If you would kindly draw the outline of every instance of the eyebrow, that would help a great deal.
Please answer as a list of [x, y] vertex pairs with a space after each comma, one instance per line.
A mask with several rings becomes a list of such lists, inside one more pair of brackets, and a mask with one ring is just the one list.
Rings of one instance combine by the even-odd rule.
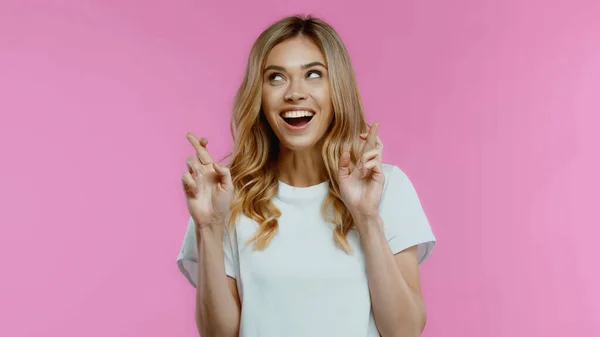
[[[317, 61], [316, 62], [312, 62], [301, 66], [302, 69], [305, 69], [310, 68], [316, 66], [320, 66], [326, 69], [328, 68], [322, 63]], [[274, 65], [270, 65], [266, 67], [264, 71], [265, 72], [269, 70], [275, 70], [285, 72], [286, 70], [285, 68], [280, 66]]]

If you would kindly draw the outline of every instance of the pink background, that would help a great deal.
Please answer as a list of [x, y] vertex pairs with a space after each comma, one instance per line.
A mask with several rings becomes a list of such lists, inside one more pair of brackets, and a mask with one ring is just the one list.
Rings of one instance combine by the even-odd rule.
[[326, 19], [336, 27], [351, 50], [370, 121], [380, 120], [385, 160], [404, 169], [416, 185], [440, 244], [422, 269], [424, 292], [430, 315], [425, 337], [600, 336], [600, 269], [598, 200], [600, 83], [600, 6], [598, 1], [416, 1], [388, 2], [306, 1], [302, 3], [275, 1], [177, 1], [29, 1], [5, 0], [0, 2], [0, 287], [0, 336], [92, 336], [196, 336], [194, 322], [194, 290], [177, 270], [175, 262], [188, 218], [179, 179], [185, 168], [185, 157], [194, 153], [184, 137], [187, 130], [208, 138], [214, 156], [225, 156], [231, 145], [228, 126], [229, 109], [253, 40], [269, 23], [287, 14], [311, 12]]

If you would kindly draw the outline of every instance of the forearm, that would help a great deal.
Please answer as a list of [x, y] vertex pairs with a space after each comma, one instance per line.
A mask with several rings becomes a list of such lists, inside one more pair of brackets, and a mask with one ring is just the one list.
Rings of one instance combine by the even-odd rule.
[[423, 303], [408, 285], [396, 263], [383, 231], [381, 217], [360, 219], [359, 234], [366, 262], [366, 268], [375, 322], [378, 329], [383, 337], [416, 337], [420, 336], [425, 324], [425, 312]]
[[200, 335], [204, 337], [220, 336], [227, 337], [239, 336], [240, 309], [229, 288], [224, 265], [224, 256], [222, 244], [223, 229], [204, 228], [197, 234], [198, 252], [198, 282], [196, 300], [196, 321]]

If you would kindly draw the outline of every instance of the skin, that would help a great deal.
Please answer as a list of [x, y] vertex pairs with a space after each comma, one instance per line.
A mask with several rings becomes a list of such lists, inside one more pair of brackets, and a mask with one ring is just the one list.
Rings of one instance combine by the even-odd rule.
[[349, 153], [344, 153], [340, 161], [339, 174], [339, 183], [342, 199], [350, 211], [359, 234], [362, 248], [365, 256], [367, 274], [375, 323], [382, 337], [392, 336], [411, 337], [421, 336], [426, 322], [426, 312], [422, 296], [420, 281], [418, 259], [416, 245], [394, 255], [391, 251], [383, 230], [383, 221], [378, 212], [384, 181], [381, 158], [383, 145], [377, 135], [379, 124], [375, 122], [366, 135], [360, 135], [364, 140], [361, 158], [355, 170], [350, 171]]
[[[285, 41], [274, 47], [268, 55], [263, 76], [262, 99], [264, 112], [269, 124], [280, 141], [280, 151], [278, 167], [281, 181], [294, 186], [303, 187], [314, 185], [322, 182], [318, 172], [322, 172], [323, 164], [319, 151], [319, 142], [328, 130], [334, 116], [331, 100], [327, 64], [323, 55], [315, 44], [307, 38], [300, 37]], [[300, 107], [310, 109], [315, 112], [308, 129], [301, 132], [292, 132], [288, 130], [280, 114], [287, 109]]]
[[[377, 135], [380, 124], [376, 123], [365, 133], [360, 136], [363, 145], [361, 159], [354, 170], [350, 170], [350, 160], [348, 152], [341, 155], [339, 171], [339, 184], [342, 199], [352, 215], [359, 234], [365, 258], [375, 322], [380, 334], [385, 337], [391, 336], [412, 337], [420, 336], [426, 322], [426, 313], [422, 297], [416, 247], [409, 248], [395, 255], [391, 252], [382, 228], [383, 223], [378, 211], [384, 182], [381, 159], [383, 144]], [[316, 185], [322, 181], [318, 173], [324, 164], [320, 156], [320, 143], [333, 119], [329, 81], [324, 57], [316, 45], [308, 39], [300, 37], [285, 41], [271, 50], [266, 63], [262, 96], [264, 112], [269, 124], [280, 141], [279, 175], [281, 180], [289, 185], [301, 187]], [[199, 331], [202, 336], [238, 336], [241, 307], [235, 279], [226, 277], [223, 264], [222, 238], [225, 214], [233, 189], [229, 171], [214, 162], [207, 150], [207, 140], [188, 133], [188, 138], [197, 154], [187, 159], [188, 171], [182, 177], [189, 212], [196, 222], [199, 258], [196, 316]], [[310, 126], [301, 132], [291, 132], [286, 127], [279, 113], [291, 107], [301, 107], [313, 110], [315, 114]]]

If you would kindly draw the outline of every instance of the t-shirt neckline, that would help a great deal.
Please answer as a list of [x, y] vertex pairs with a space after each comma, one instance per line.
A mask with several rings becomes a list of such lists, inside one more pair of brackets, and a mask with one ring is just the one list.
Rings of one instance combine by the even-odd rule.
[[283, 182], [279, 179], [279, 196], [287, 198], [312, 198], [325, 196], [329, 190], [329, 186], [328, 181], [324, 181], [315, 185], [310, 186], [306, 187], [298, 187], [292, 186]]

